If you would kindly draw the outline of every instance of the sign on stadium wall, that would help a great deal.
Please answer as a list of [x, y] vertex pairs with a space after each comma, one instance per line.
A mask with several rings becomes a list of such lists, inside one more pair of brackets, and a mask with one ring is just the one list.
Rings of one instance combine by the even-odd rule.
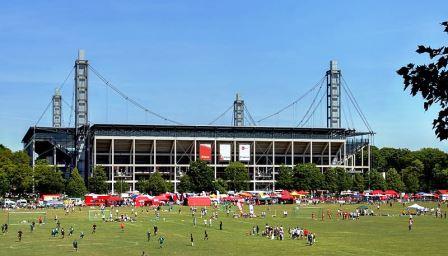
[[211, 159], [211, 144], [200, 144], [199, 155], [200, 156], [200, 160], [206, 161], [210, 161]]
[[239, 144], [239, 161], [250, 161], [250, 144]]
[[219, 160], [222, 161], [230, 161], [231, 159], [231, 145], [229, 144], [220, 144], [219, 149], [220, 154], [219, 156]]

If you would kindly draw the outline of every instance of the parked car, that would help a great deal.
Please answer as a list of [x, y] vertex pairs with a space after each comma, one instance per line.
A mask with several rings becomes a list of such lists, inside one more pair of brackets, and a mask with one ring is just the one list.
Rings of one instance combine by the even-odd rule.
[[13, 201], [9, 199], [4, 199], [2, 203], [2, 207], [5, 208], [16, 208], [17, 206], [16, 202]]
[[28, 204], [27, 200], [23, 199], [19, 199], [18, 201], [17, 199], [16, 205], [17, 203], [17, 207], [27, 207], [28, 205]]

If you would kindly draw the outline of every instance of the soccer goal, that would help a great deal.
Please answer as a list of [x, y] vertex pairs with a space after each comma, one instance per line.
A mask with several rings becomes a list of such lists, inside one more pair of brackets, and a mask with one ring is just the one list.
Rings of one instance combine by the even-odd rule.
[[89, 210], [88, 215], [89, 221], [98, 221], [109, 220], [110, 218], [110, 210]]
[[28, 225], [34, 222], [37, 224], [42, 224], [46, 223], [47, 216], [47, 212], [35, 212], [29, 211], [31, 212], [8, 212], [8, 224], [11, 225]]

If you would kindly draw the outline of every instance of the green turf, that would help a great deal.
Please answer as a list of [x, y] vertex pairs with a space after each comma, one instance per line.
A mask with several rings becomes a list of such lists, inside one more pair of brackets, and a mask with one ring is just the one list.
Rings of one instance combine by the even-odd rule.
[[[191, 215], [187, 207], [183, 207], [180, 215], [176, 209], [170, 213], [163, 207], [160, 220], [156, 222], [154, 211], [138, 210], [138, 221], [134, 223], [126, 223], [124, 233], [120, 229], [119, 223], [107, 223], [97, 222], [98, 229], [96, 234], [91, 234], [92, 222], [88, 220], [88, 207], [65, 216], [63, 210], [47, 210], [47, 224], [38, 226], [32, 234], [28, 225], [18, 225], [10, 226], [9, 233], [0, 237], [0, 255], [66, 255], [70, 254], [83, 255], [141, 255], [143, 250], [150, 255], [322, 255], [446, 255], [448, 244], [444, 242], [448, 229], [448, 219], [437, 219], [433, 216], [416, 216], [413, 231], [408, 232], [408, 217], [399, 216], [402, 206], [397, 204], [392, 207], [382, 205], [381, 213], [388, 216], [360, 217], [360, 220], [311, 220], [311, 213], [315, 212], [318, 216], [321, 210], [331, 209], [334, 215], [338, 205], [322, 205], [302, 207], [296, 212], [293, 205], [273, 206], [267, 208], [258, 206], [254, 208], [258, 215], [264, 208], [268, 216], [264, 219], [260, 218], [248, 219], [233, 219], [220, 210], [219, 219], [223, 221], [224, 230], [219, 231], [219, 220], [213, 222], [212, 228], [206, 227], [209, 237], [208, 241], [202, 240], [205, 228], [202, 219], [198, 218], [198, 227], [193, 227]], [[306, 228], [317, 234], [317, 244], [307, 247], [305, 240], [269, 240], [265, 237], [248, 235], [252, 226], [258, 224], [262, 230], [266, 223], [273, 225], [281, 225], [285, 228], [296, 226]], [[80, 251], [76, 254], [72, 248], [73, 238], [51, 238], [50, 231], [55, 225], [53, 218], [57, 214], [67, 233], [69, 228], [73, 224]], [[166, 238], [164, 248], [160, 249], [154, 235], [150, 242], [146, 242], [146, 232], [149, 228], [152, 232], [153, 225], [158, 225], [160, 234]], [[22, 242], [17, 241], [17, 232], [20, 228], [24, 233]], [[3, 211], [0, 219], [3, 224], [7, 218], [7, 212]], [[190, 232], [196, 240], [193, 248], [190, 244]], [[341, 206], [345, 210], [355, 209], [357, 205]], [[131, 213], [131, 208], [119, 208], [120, 212]], [[284, 209], [288, 210], [289, 215], [286, 219], [281, 216]], [[85, 239], [79, 239], [80, 230], [86, 233]], [[435, 207], [432, 203], [422, 204], [428, 207]], [[448, 210], [445, 205], [443, 211]], [[276, 213], [278, 217], [271, 217]]]

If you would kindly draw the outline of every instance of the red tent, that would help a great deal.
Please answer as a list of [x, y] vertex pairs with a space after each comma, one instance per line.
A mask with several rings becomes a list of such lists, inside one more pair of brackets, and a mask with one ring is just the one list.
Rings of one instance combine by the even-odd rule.
[[134, 200], [135, 206], [137, 207], [144, 206], [150, 204], [151, 201], [152, 203], [152, 199], [148, 196], [144, 195], [141, 195], [137, 196]]
[[393, 198], [397, 198], [399, 197], [399, 193], [394, 190], [387, 190], [384, 192], [385, 194], [386, 195]]
[[290, 201], [294, 199], [291, 195], [289, 191], [285, 190], [282, 190], [281, 193], [280, 199], [283, 201]]
[[208, 197], [191, 197], [187, 198], [187, 205], [190, 206], [210, 206], [211, 204], [211, 199]]
[[372, 193], [369, 194], [374, 195], [381, 195], [385, 193], [381, 190], [373, 190]]

